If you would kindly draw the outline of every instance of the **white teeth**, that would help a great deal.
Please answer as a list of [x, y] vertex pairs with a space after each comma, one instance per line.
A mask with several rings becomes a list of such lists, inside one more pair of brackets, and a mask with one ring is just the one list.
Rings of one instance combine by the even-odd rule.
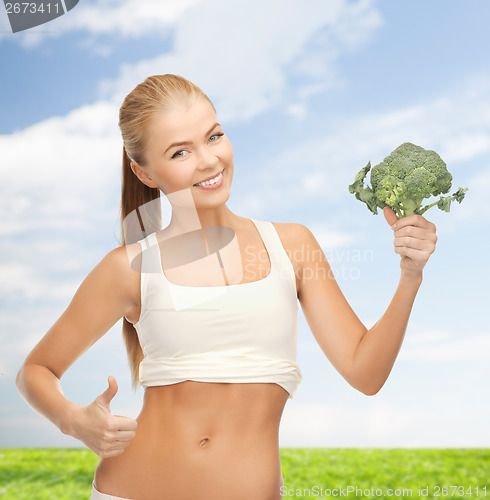
[[216, 176], [216, 177], [210, 180], [202, 182], [203, 183], [195, 184], [198, 186], [205, 186], [214, 184], [220, 181], [222, 177], [222, 172]]

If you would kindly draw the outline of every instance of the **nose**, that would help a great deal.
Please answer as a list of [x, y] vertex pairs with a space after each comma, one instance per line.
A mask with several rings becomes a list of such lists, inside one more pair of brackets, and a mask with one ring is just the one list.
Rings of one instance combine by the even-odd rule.
[[198, 159], [198, 170], [211, 170], [216, 169], [216, 167], [219, 163], [219, 159], [215, 151], [211, 151], [210, 149], [205, 147], [200, 151]]

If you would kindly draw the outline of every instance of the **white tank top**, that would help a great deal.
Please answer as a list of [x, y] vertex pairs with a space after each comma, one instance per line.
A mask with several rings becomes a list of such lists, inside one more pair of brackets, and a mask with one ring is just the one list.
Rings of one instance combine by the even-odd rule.
[[289, 392], [289, 399], [293, 398], [303, 377], [300, 368], [296, 363], [297, 345], [297, 321], [298, 305], [295, 272], [273, 224], [269, 222], [251, 219], [259, 232], [269, 256], [271, 270], [267, 277], [258, 281], [233, 285], [192, 287], [174, 284], [168, 280], [163, 271], [160, 250], [155, 232], [138, 241], [142, 249], [141, 298], [141, 311], [139, 320], [134, 324], [144, 356], [139, 368], [139, 380], [143, 387], [174, 384], [189, 380], [207, 382], [244, 383], [276, 383]]

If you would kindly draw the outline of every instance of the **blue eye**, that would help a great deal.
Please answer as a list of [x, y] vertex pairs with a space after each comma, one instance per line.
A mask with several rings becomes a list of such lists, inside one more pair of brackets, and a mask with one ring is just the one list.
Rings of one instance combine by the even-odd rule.
[[[213, 134], [215, 135], [211, 136], [210, 140], [212, 137], [220, 137], [224, 135], [223, 133], [218, 133], [220, 134]], [[217, 141], [212, 141], [215, 142]]]
[[[183, 157], [178, 153], [181, 153], [186, 150], [180, 150], [173, 154], [171, 158], [174, 159], [172, 158]], [[224, 135], [224, 133], [219, 133], [217, 134], [212, 134], [214, 135], [209, 138], [211, 139], [214, 137], [218, 137], [218, 138]], [[217, 142], [215, 141], [217, 140], [213, 141], [211, 142]]]

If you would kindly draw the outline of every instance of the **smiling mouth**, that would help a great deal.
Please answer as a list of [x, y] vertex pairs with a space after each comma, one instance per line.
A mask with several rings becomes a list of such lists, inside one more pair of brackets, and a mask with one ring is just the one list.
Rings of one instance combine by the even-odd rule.
[[194, 186], [199, 186], [203, 187], [215, 184], [220, 182], [221, 180], [224, 169], [222, 169], [218, 174], [211, 178], [202, 182], [194, 184]]

